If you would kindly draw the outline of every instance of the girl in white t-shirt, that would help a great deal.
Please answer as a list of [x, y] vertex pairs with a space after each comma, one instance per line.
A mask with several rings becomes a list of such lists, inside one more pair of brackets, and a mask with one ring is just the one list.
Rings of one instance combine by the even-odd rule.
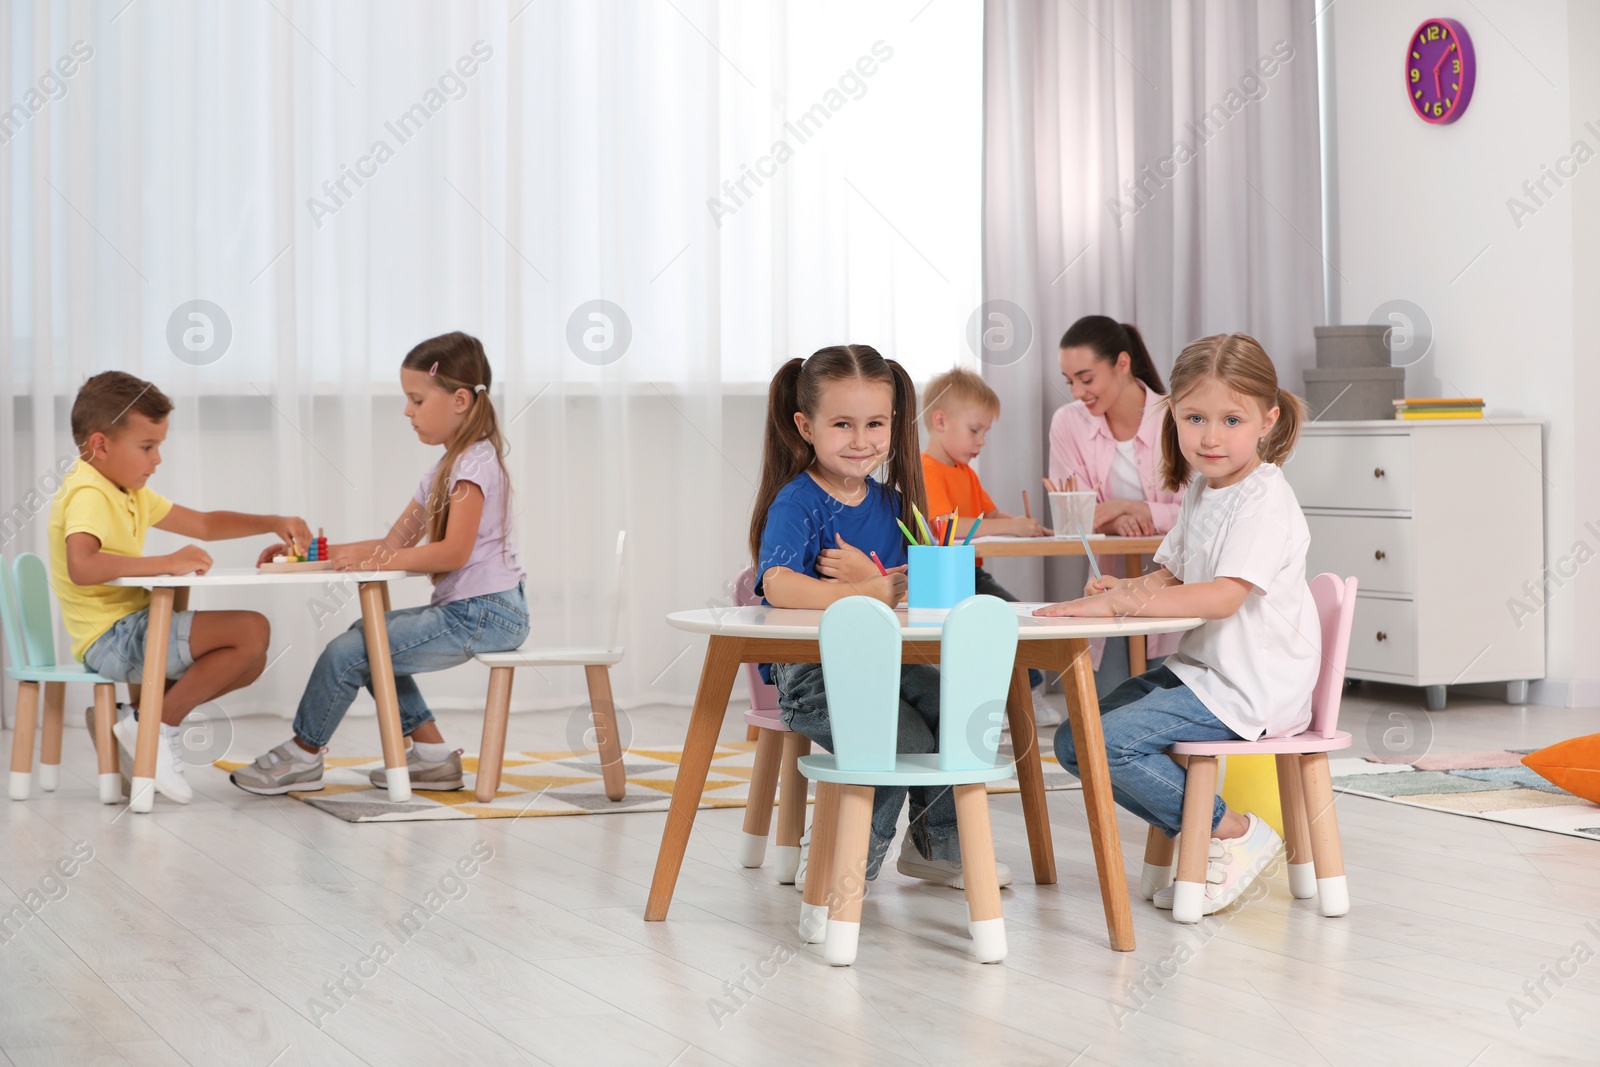
[[[1113, 788], [1118, 803], [1173, 838], [1180, 828], [1186, 771], [1165, 752], [1172, 742], [1247, 739], [1294, 734], [1310, 724], [1312, 692], [1320, 667], [1320, 626], [1304, 571], [1310, 533], [1294, 493], [1278, 466], [1293, 448], [1305, 410], [1301, 399], [1279, 387], [1275, 368], [1257, 341], [1244, 333], [1201, 338], [1184, 349], [1172, 369], [1170, 401], [1162, 426], [1162, 477], [1170, 490], [1188, 483], [1177, 521], [1154, 556], [1155, 571], [1135, 579], [1093, 579], [1080, 599], [1038, 609], [1044, 616], [1198, 616], [1208, 621], [1183, 634], [1177, 650], [1162, 665], [1118, 686], [1099, 701]], [[1217, 911], [1237, 899], [1283, 845], [1275, 831], [1254, 814], [1230, 811], [1219, 796], [1215, 802], [1204, 915]], [[1056, 733], [1055, 749], [1062, 766], [1077, 774], [1077, 757], [1070, 729]], [[1151, 876], [1141, 886], [1159, 907], [1171, 908], [1171, 888], [1158, 892]]]

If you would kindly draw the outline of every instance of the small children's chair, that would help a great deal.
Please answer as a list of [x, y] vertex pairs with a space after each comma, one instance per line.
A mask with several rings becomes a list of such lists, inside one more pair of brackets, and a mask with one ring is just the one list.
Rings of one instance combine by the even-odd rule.
[[13, 740], [9, 793], [11, 800], [26, 800], [30, 793], [33, 747], [42, 684], [44, 697], [40, 784], [47, 793], [58, 787], [62, 740], [65, 686], [69, 681], [94, 685], [94, 735], [99, 757], [99, 792], [101, 803], [116, 804], [122, 795], [116, 743], [111, 732], [115, 714], [115, 682], [89, 670], [82, 664], [56, 664], [49, 578], [45, 563], [33, 553], [22, 553], [8, 569], [0, 559], [0, 615], [11, 665], [5, 672], [7, 679], [18, 681], [18, 707]]
[[1323, 572], [1309, 582], [1320, 623], [1323, 663], [1312, 695], [1312, 720], [1309, 729], [1294, 736], [1245, 741], [1187, 742], [1170, 745], [1169, 753], [1188, 759], [1176, 882], [1172, 882], [1171, 862], [1174, 842], [1152, 826], [1147, 842], [1142, 889], [1148, 897], [1168, 883], [1173, 884], [1173, 920], [1186, 923], [1199, 922], [1203, 907], [1218, 756], [1274, 754], [1286, 840], [1290, 891], [1295, 898], [1318, 896], [1321, 914], [1333, 918], [1348, 913], [1349, 898], [1326, 753], [1350, 747], [1351, 734], [1336, 730], [1358, 581]]
[[805, 756], [798, 761], [800, 772], [818, 783], [818, 809], [813, 822], [811, 866], [806, 879], [824, 878], [829, 887], [824, 957], [832, 966], [850, 966], [857, 953], [875, 785], [944, 786], [953, 788], [974, 958], [986, 964], [1004, 959], [1007, 950], [985, 783], [1011, 778], [1014, 764], [999, 757], [998, 747], [1018, 637], [1018, 620], [1010, 605], [994, 596], [967, 597], [949, 612], [941, 631], [939, 753], [897, 754], [901, 664], [901, 623], [892, 610], [876, 599], [857, 595], [836, 602], [825, 611], [819, 629], [819, 643], [835, 753]]
[[605, 791], [610, 801], [622, 800], [626, 789], [625, 769], [608, 668], [620, 662], [624, 653], [620, 640], [620, 627], [625, 537], [624, 530], [617, 537], [615, 559], [615, 581], [609, 642], [606, 647], [523, 647], [513, 651], [477, 654], [474, 660], [491, 668], [474, 797], [481, 803], [492, 802], [501, 779], [511, 695], [516, 667], [584, 666]]
[[[750, 782], [739, 858], [742, 866], [753, 869], [762, 866], [771, 823], [774, 793], [778, 800], [776, 871], [778, 884], [793, 885], [797, 877], [806, 810], [806, 779], [798, 773], [797, 760], [811, 751], [808, 738], [790, 731], [780, 716], [776, 687], [762, 680], [758, 664], [743, 665], [750, 692], [750, 707], [744, 714], [745, 723], [756, 732], [757, 747]], [[755, 568], [745, 568], [734, 582], [734, 601], [737, 606], [758, 606], [762, 599], [754, 594]]]

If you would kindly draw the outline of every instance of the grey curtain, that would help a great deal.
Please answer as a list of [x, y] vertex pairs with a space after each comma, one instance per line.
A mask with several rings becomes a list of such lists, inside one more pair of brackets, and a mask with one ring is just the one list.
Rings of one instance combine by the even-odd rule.
[[[1301, 370], [1314, 365], [1313, 327], [1323, 321], [1315, 6], [1279, 0], [1153, 3], [1125, 0], [988, 0], [985, 19], [984, 298], [997, 349], [985, 352], [985, 375], [1002, 398], [1003, 411], [983, 460], [983, 481], [1004, 510], [1017, 510], [1023, 488], [1040, 504], [1050, 415], [1071, 397], [1059, 373], [1056, 344], [1067, 327], [1082, 314], [1104, 313], [1138, 325], [1163, 374], [1185, 342], [1207, 334], [1240, 330], [1256, 336], [1274, 359], [1285, 387], [1301, 392]], [[1039, 589], [1041, 564], [1007, 559], [993, 568], [1012, 589]], [[1080, 569], [1058, 560], [1048, 567], [1047, 595], [1058, 599], [1081, 591]]]

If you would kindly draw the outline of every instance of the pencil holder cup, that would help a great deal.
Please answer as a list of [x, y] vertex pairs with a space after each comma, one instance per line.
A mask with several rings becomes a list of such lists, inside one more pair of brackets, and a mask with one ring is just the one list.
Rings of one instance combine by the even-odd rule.
[[1095, 507], [1097, 494], [1090, 491], [1050, 492], [1049, 497], [1053, 529], [1056, 538], [1077, 538], [1079, 523], [1086, 535], [1093, 531]]
[[912, 546], [908, 548], [908, 607], [912, 609], [949, 609], [975, 593], [975, 546]]

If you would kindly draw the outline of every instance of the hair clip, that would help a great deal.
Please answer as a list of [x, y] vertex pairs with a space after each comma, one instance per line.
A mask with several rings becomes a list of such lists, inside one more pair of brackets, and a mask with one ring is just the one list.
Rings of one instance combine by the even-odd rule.
[[429, 372], [430, 377], [435, 376], [438, 370], [438, 361], [435, 361], [432, 366]]
[[487, 386], [483, 384], [479, 384], [474, 387], [475, 393], [485, 393], [487, 389]]

